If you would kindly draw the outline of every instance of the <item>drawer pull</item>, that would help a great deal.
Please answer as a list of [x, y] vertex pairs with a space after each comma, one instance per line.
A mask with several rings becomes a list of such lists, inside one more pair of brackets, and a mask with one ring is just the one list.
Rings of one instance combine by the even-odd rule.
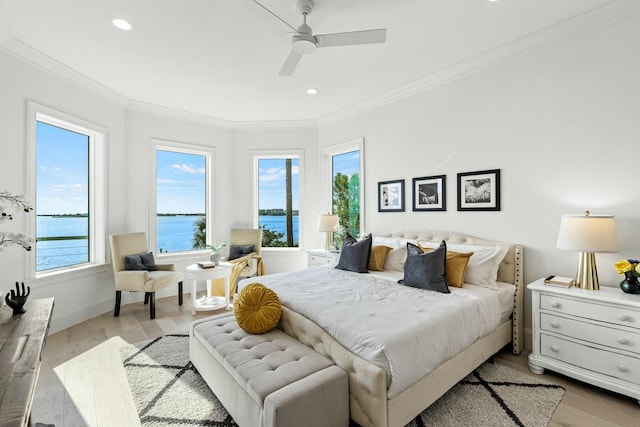
[[629, 320], [629, 316], [625, 314], [618, 314], [617, 318], [621, 321], [627, 321]]
[[617, 340], [619, 344], [623, 344], [624, 345], [629, 343], [629, 340], [627, 338], [623, 337], [619, 337]]
[[550, 348], [553, 352], [558, 353], [559, 353], [560, 349], [557, 345], [551, 345]]
[[629, 369], [626, 365], [622, 364], [620, 364], [619, 363], [618, 368], [621, 372], [628, 372], [629, 370]]
[[558, 322], [554, 321], [551, 321], [550, 324], [550, 326], [557, 329], [560, 326]]
[[561, 305], [560, 303], [556, 301], [552, 301], [550, 304], [551, 307], [555, 308], [559, 308]]

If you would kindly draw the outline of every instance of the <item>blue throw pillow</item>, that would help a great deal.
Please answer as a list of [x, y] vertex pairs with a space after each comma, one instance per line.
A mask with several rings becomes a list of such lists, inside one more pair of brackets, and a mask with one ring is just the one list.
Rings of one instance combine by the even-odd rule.
[[255, 245], [230, 245], [229, 254], [228, 260], [231, 260], [239, 258], [250, 254], [255, 251]]
[[351, 234], [347, 233], [343, 243], [339, 261], [335, 268], [350, 271], [361, 273], [368, 273], [368, 267], [372, 244], [372, 237], [370, 233], [359, 241], [357, 241]]
[[425, 253], [417, 246], [407, 242], [407, 257], [404, 269], [404, 278], [398, 281], [398, 283], [409, 286], [445, 293], [450, 293], [445, 279], [446, 269], [446, 244], [443, 240], [438, 249]]
[[157, 267], [152, 252], [147, 252], [149, 253], [125, 256], [125, 270], [137, 270], [156, 271]]

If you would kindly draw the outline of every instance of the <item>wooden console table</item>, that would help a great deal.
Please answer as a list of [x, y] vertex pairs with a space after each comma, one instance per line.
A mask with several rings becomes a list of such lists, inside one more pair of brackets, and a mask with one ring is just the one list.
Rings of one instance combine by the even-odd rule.
[[20, 315], [12, 316], [12, 309], [6, 305], [0, 309], [0, 427], [23, 427], [31, 424], [30, 416], [34, 393], [39, 375], [42, 355], [49, 329], [54, 303], [54, 297], [36, 300], [30, 300], [25, 305], [26, 313]]

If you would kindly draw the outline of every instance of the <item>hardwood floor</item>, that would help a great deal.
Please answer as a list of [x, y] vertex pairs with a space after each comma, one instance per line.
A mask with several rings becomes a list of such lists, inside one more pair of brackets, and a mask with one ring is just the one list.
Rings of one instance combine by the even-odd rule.
[[[123, 427], [140, 425], [121, 363], [118, 349], [123, 345], [145, 340], [169, 333], [185, 332], [193, 320], [222, 312], [222, 311], [190, 313], [190, 295], [185, 293], [184, 306], [177, 306], [177, 297], [156, 299], [156, 319], [150, 321], [148, 307], [139, 302], [121, 307], [120, 317], [116, 318], [109, 312], [72, 327], [49, 336], [42, 361], [42, 366], [32, 411], [32, 422], [36, 423], [53, 424], [58, 427], [105, 426]], [[580, 382], [546, 371], [543, 377], [549, 381], [563, 386], [566, 390], [565, 396], [553, 415], [550, 426], [611, 427], [640, 425], [640, 407], [636, 400], [591, 387]], [[504, 350], [495, 356], [496, 360], [516, 370], [528, 372], [527, 353], [516, 356]]]

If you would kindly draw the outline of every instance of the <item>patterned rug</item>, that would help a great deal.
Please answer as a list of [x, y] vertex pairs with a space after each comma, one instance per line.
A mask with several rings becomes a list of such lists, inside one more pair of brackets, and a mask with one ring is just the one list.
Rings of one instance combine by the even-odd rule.
[[[126, 346], [121, 349], [123, 363], [142, 425], [146, 427], [187, 426], [238, 426], [231, 417], [190, 363], [188, 352], [188, 334], [171, 334], [147, 341]], [[446, 426], [546, 426], [554, 411], [564, 395], [564, 388], [541, 380], [535, 376], [519, 372], [498, 364], [487, 362], [458, 384], [411, 422], [407, 427]]]

